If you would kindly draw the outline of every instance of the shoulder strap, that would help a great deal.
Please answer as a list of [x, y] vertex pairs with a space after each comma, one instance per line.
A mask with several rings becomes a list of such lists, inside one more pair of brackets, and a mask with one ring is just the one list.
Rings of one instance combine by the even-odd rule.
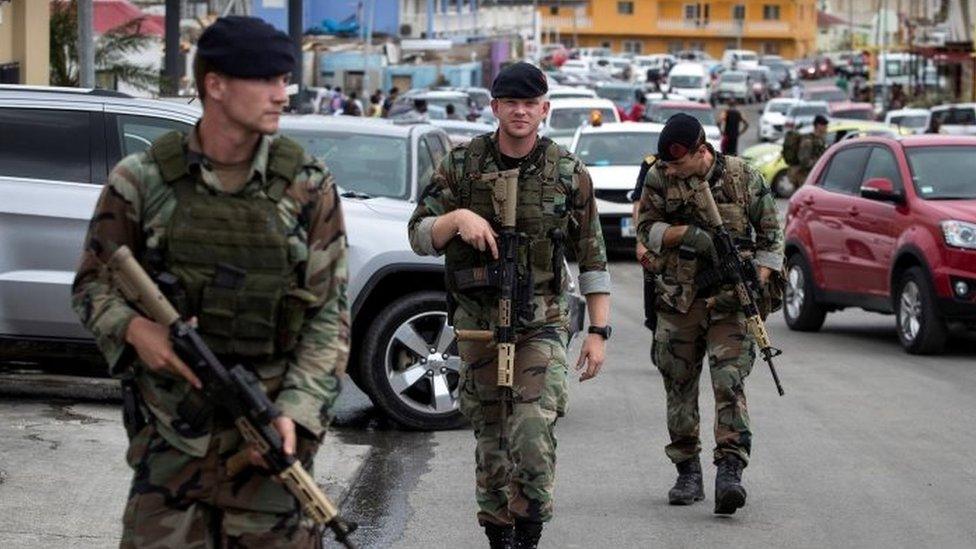
[[149, 154], [158, 166], [163, 180], [168, 183], [172, 183], [181, 179], [189, 174], [183, 142], [183, 134], [177, 131], [170, 131], [155, 140], [150, 147]]
[[561, 151], [559, 145], [547, 138], [543, 137], [547, 141], [544, 159], [544, 163], [542, 172], [545, 180], [551, 182], [556, 182], [558, 178], [558, 168], [561, 155]]
[[466, 180], [479, 174], [481, 170], [482, 161], [488, 149], [490, 137], [490, 134], [477, 136], [470, 141], [466, 148], [464, 158], [464, 179]]
[[740, 159], [725, 157], [725, 163], [726, 177], [724, 177], [722, 183], [726, 194], [730, 197], [734, 197], [734, 200], [742, 206], [748, 207], [749, 203], [748, 194], [748, 183], [744, 180], [746, 173], [746, 169], [744, 164]]
[[284, 136], [279, 136], [270, 145], [267, 170], [270, 175], [266, 192], [271, 199], [277, 201], [283, 196], [287, 187], [295, 178], [303, 165], [304, 157], [304, 150], [296, 141]]

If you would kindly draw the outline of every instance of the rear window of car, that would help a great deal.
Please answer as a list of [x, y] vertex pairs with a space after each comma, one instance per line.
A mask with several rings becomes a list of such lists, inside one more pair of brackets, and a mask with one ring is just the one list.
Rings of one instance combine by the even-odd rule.
[[283, 129], [282, 133], [299, 142], [309, 154], [324, 161], [340, 187], [345, 190], [361, 192], [373, 196], [406, 198], [410, 190], [408, 162], [409, 156], [407, 149], [408, 140], [404, 137], [378, 136], [333, 132]]
[[559, 108], [551, 111], [550, 121], [549, 126], [555, 130], [573, 130], [589, 122], [590, 113], [594, 110], [598, 110], [601, 114], [604, 121], [616, 121], [615, 110], [608, 108], [593, 109], [591, 108]]
[[688, 109], [664, 107], [653, 106], [649, 118], [651, 122], [662, 123], [666, 123], [669, 118], [675, 114], [682, 113], [695, 117], [703, 125], [708, 126], [712, 126], [716, 125], [713, 111], [709, 109]]
[[609, 99], [616, 102], [635, 101], [635, 89], [627, 87], [598, 87], [596, 93], [598, 97]]
[[917, 195], [926, 200], [943, 200], [972, 199], [976, 198], [976, 184], [973, 177], [972, 159], [976, 157], [976, 146], [933, 146], [931, 147], [915, 147], [907, 149], [907, 158], [912, 174], [912, 179]]
[[772, 102], [767, 105], [767, 112], [780, 113], [785, 114], [793, 104], [785, 102]]
[[745, 81], [746, 77], [746, 73], [736, 73], [726, 72], [720, 76], [722, 82], [729, 82], [736, 83]]
[[808, 93], [807, 99], [813, 101], [818, 101], [835, 102], [846, 101], [847, 97], [846, 93], [839, 89], [835, 89], [833, 90], [815, 90]]
[[928, 122], [928, 116], [923, 114], [918, 114], [914, 115], [900, 115], [891, 117], [890, 122], [891, 124], [904, 127], [915, 128], [922, 128], [927, 126]]
[[796, 106], [789, 109], [788, 116], [794, 117], [809, 116], [814, 116], [818, 114], [827, 115], [829, 110], [823, 106]]
[[581, 135], [574, 153], [588, 166], [640, 165], [644, 157], [644, 151], [657, 149], [659, 133], [650, 133], [622, 132], [620, 133], [597, 133]]
[[38, 179], [84, 183], [92, 183], [91, 162], [90, 113], [85, 111], [0, 108], [0, 176]]
[[669, 77], [669, 82], [672, 87], [683, 88], [697, 88], [702, 86], [703, 79], [701, 76], [691, 75], [674, 75]]
[[874, 120], [873, 111], [868, 109], [843, 109], [841, 110], [837, 110], [831, 113], [831, 117], [838, 118], [856, 120]]

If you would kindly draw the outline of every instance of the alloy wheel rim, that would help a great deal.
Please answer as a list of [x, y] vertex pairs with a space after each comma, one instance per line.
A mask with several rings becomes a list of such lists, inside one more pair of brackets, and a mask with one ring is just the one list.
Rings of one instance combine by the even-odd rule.
[[921, 325], [921, 306], [920, 291], [919, 287], [915, 281], [908, 281], [903, 287], [900, 298], [899, 315], [899, 326], [903, 337], [908, 341], [914, 341], [918, 335]]
[[789, 269], [787, 276], [787, 285], [785, 289], [785, 297], [787, 312], [790, 318], [794, 319], [798, 318], [802, 310], [805, 297], [804, 282], [804, 275], [799, 266], [795, 265]]
[[439, 311], [428, 311], [411, 317], [399, 325], [388, 342], [384, 356], [385, 371], [390, 388], [400, 401], [412, 409], [421, 413], [443, 415], [455, 412], [458, 408], [458, 390], [461, 361], [458, 355], [454, 331], [447, 321], [447, 313]]

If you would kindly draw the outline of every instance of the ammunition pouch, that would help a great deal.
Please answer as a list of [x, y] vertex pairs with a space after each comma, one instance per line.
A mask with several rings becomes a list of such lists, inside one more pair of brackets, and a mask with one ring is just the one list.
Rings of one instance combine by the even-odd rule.
[[136, 436], [147, 424], [146, 416], [143, 410], [142, 400], [137, 386], [133, 378], [129, 377], [121, 380], [123, 423], [130, 440]]
[[656, 284], [654, 275], [644, 270], [643, 277], [643, 285], [644, 313], [645, 317], [644, 324], [646, 328], [653, 332], [656, 330], [657, 322], [657, 313], [656, 309], [657, 293]]

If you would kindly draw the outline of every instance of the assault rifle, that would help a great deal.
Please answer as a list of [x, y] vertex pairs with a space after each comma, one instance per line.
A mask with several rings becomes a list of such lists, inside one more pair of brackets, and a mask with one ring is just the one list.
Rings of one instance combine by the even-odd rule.
[[767, 331], [757, 305], [757, 301], [761, 295], [761, 285], [755, 265], [751, 261], [743, 260], [730, 233], [725, 227], [707, 181], [701, 181], [696, 189], [699, 202], [713, 231], [719, 271], [735, 286], [734, 292], [745, 314], [747, 328], [756, 341], [763, 359], [768, 365], [779, 395], [784, 396], [784, 392], [772, 359], [781, 354], [781, 350], [772, 347]]
[[130, 302], [155, 321], [169, 328], [171, 342], [176, 353], [203, 382], [203, 390], [207, 398], [228, 412], [245, 440], [254, 446], [261, 455], [271, 471], [298, 500], [306, 513], [316, 524], [327, 526], [333, 531], [336, 540], [347, 548], [355, 549], [355, 544], [347, 537], [358, 527], [355, 523], [347, 522], [338, 515], [338, 510], [295, 457], [285, 453], [282, 439], [271, 422], [282, 414], [264, 392], [256, 376], [240, 364], [227, 369], [213, 353], [192, 326], [180, 318], [179, 314], [136, 260], [127, 246], [120, 246], [107, 263], [114, 283]]
[[473, 341], [494, 342], [498, 350], [497, 367], [497, 385], [502, 391], [500, 406], [500, 426], [499, 449], [507, 449], [507, 421], [512, 403], [512, 391], [515, 363], [515, 326], [513, 322], [516, 318], [531, 319], [532, 280], [531, 271], [527, 266], [520, 272], [518, 251], [525, 236], [516, 231], [516, 213], [519, 169], [505, 171], [482, 175], [483, 179], [495, 179], [492, 198], [494, 209], [501, 219], [501, 229], [497, 240], [498, 244], [499, 259], [486, 267], [481, 287], [493, 287], [499, 291], [498, 316], [494, 331], [486, 330], [457, 330], [456, 334], [459, 341]]

